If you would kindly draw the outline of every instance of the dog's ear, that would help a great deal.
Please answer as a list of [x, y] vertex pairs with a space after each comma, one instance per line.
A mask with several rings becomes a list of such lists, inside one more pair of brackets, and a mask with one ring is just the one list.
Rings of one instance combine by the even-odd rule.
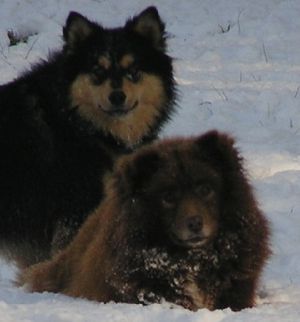
[[63, 29], [63, 36], [66, 43], [69, 49], [73, 49], [80, 43], [84, 40], [92, 33], [93, 29], [93, 23], [91, 22], [86, 18], [80, 14], [76, 12], [70, 12], [65, 25]]
[[119, 183], [122, 187], [124, 192], [124, 188], [128, 194], [128, 192], [133, 193], [133, 194], [143, 192], [149, 183], [151, 179], [155, 174], [158, 170], [162, 164], [161, 157], [157, 151], [149, 150], [140, 151], [131, 156], [126, 156], [120, 159], [119, 163], [117, 167], [117, 172], [119, 172]]
[[162, 21], [156, 8], [152, 6], [153, 7], [149, 7], [143, 11], [137, 16], [127, 22], [125, 27], [129, 29], [134, 31], [146, 39], [152, 44], [154, 48], [161, 50], [165, 50], [166, 44], [165, 25]]
[[241, 169], [241, 158], [237, 150], [234, 146], [235, 142], [233, 138], [228, 135], [214, 130], [207, 133], [201, 136], [196, 140], [196, 144], [200, 153], [200, 158], [207, 160], [211, 164], [226, 171], [236, 171]]

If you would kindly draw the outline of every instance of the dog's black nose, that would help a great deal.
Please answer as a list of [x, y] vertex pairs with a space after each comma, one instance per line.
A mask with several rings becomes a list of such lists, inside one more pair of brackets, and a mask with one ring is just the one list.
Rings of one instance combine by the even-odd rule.
[[123, 91], [117, 90], [119, 91], [113, 91], [109, 96], [109, 100], [113, 106], [118, 107], [122, 106], [124, 104], [126, 97], [125, 93]]
[[201, 217], [199, 216], [191, 216], [193, 217], [188, 217], [186, 220], [186, 225], [189, 231], [193, 233], [194, 234], [199, 234], [202, 230], [203, 223]]

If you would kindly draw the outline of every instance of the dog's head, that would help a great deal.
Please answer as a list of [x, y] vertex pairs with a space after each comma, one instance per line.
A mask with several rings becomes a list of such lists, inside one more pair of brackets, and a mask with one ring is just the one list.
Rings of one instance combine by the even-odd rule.
[[224, 135], [212, 132], [198, 138], [190, 139], [175, 139], [160, 142], [137, 151], [134, 155], [125, 157], [119, 163], [117, 170], [120, 179], [119, 183], [120, 195], [124, 197], [124, 201], [132, 202], [132, 211], [140, 214], [140, 222], [147, 222], [148, 228], [155, 240], [168, 240], [173, 244], [187, 248], [199, 248], [211, 241], [218, 233], [224, 199], [227, 193], [224, 189], [226, 177], [233, 172], [239, 172], [239, 161], [236, 151], [232, 148], [233, 140]]
[[124, 27], [111, 29], [107, 29], [74, 12], [70, 13], [64, 28], [65, 50], [68, 63], [75, 69], [70, 91], [71, 105], [76, 108], [80, 116], [91, 123], [94, 127], [112, 135], [117, 139], [129, 145], [135, 145], [144, 137], [150, 136], [152, 131], [156, 131], [170, 113], [174, 92], [172, 60], [166, 53], [166, 46], [165, 27], [155, 7], [150, 7], [135, 17], [127, 21]]

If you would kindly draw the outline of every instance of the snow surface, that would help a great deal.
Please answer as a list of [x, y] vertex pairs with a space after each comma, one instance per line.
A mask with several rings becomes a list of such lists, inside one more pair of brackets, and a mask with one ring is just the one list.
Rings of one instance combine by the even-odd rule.
[[[33, 63], [47, 56], [49, 51], [61, 46], [62, 26], [70, 10], [75, 10], [106, 26], [122, 25], [126, 18], [140, 12], [148, 5], [155, 4], [166, 23], [170, 35], [169, 52], [175, 59], [176, 78], [180, 89], [179, 111], [161, 134], [166, 136], [199, 134], [213, 128], [227, 131], [236, 137], [237, 145], [245, 158], [247, 168], [261, 206], [272, 225], [272, 243], [273, 255], [265, 269], [255, 308], [234, 312], [228, 309], [211, 312], [205, 309], [193, 313], [179, 307], [171, 309], [167, 304], [146, 306], [121, 304], [101, 304], [54, 294], [28, 294], [21, 288], [16, 288], [11, 282], [15, 273], [14, 266], [1, 261], [0, 268], [0, 322], [17, 321], [52, 322], [64, 321], [131, 322], [151, 321], [202, 322], [294, 322], [300, 320], [300, 132], [300, 0], [191, 0], [185, 1], [109, 0], [0, 0], [0, 83], [4, 83], [14, 78]], [[27, 42], [9, 48], [8, 29], [22, 36], [30, 36]]]

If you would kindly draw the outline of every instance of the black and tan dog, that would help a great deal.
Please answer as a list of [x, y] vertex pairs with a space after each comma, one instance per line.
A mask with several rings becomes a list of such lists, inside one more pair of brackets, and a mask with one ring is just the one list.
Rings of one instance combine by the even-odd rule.
[[174, 107], [175, 93], [171, 58], [166, 53], [165, 27], [155, 7], [151, 7], [126, 22], [125, 26], [119, 28], [107, 29], [74, 12], [70, 13], [63, 30], [64, 46], [61, 51], [53, 54], [47, 61], [36, 65], [17, 79], [0, 87], [0, 244], [2, 251], [21, 265], [27, 265], [48, 257], [51, 251], [61, 247], [70, 240], [87, 215], [101, 200], [103, 192], [103, 176], [110, 170], [115, 160], [119, 155], [130, 152], [141, 145], [153, 140], [161, 127], [169, 118]]

